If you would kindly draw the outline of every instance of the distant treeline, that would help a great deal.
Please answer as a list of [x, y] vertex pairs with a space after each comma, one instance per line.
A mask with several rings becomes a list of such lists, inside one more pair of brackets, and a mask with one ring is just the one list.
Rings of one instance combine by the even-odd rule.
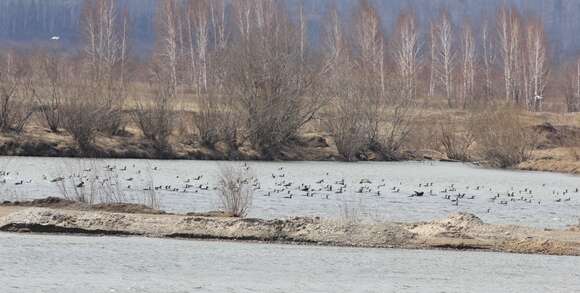
[[[414, 7], [422, 27], [427, 31], [429, 22], [437, 17], [441, 9], [448, 8], [455, 23], [460, 23], [467, 18], [476, 25], [486, 19], [493, 18], [498, 7], [504, 3], [516, 5], [524, 15], [535, 14], [543, 20], [552, 45], [552, 54], [557, 60], [562, 56], [575, 55], [580, 47], [580, 35], [576, 33], [580, 28], [580, 19], [576, 14], [580, 9], [580, 1], [573, 0], [427, 0], [371, 0], [382, 20], [385, 30], [393, 26], [401, 10]], [[79, 18], [84, 0], [0, 0], [0, 40], [15, 42], [34, 41], [44, 40], [56, 34], [69, 43], [75, 43], [79, 38]], [[154, 18], [158, 0], [120, 0], [119, 5], [127, 8], [134, 24], [133, 36], [137, 45], [142, 48], [151, 48], [154, 42]], [[307, 11], [311, 39], [316, 40], [322, 19], [333, 2], [346, 18], [351, 18], [357, 2], [353, 0], [285, 0], [290, 10], [297, 12], [298, 3], [303, 1]]]

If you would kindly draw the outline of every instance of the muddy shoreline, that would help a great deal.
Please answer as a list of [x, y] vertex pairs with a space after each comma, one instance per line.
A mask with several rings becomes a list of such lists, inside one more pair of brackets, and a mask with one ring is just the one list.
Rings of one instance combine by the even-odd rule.
[[437, 249], [472, 250], [519, 253], [580, 256], [580, 233], [576, 227], [565, 230], [543, 230], [511, 225], [497, 225], [485, 224], [475, 215], [462, 213], [451, 215], [445, 219], [416, 223], [398, 223], [392, 222], [347, 224], [316, 218], [296, 218], [268, 220], [162, 214], [120, 213], [96, 211], [18, 206], [7, 212], [5, 206], [0, 221], [0, 231], [8, 232], [132, 236], [210, 240], [241, 241], [351, 247], [372, 248]]

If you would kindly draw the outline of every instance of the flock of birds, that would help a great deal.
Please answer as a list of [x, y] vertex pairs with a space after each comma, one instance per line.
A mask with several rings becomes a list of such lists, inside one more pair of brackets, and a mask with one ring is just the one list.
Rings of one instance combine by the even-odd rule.
[[[279, 196], [290, 199], [296, 196], [329, 198], [333, 194], [339, 194], [348, 193], [361, 196], [383, 197], [389, 195], [394, 196], [401, 194], [409, 198], [419, 198], [436, 197], [449, 201], [452, 205], [459, 206], [461, 202], [472, 200], [487, 196], [488, 201], [496, 204], [503, 205], [518, 202], [541, 205], [545, 197], [539, 196], [530, 188], [517, 189], [511, 186], [509, 190], [500, 191], [485, 185], [467, 186], [459, 187], [455, 184], [438, 184], [429, 181], [412, 185], [401, 182], [391, 183], [386, 178], [374, 182], [368, 178], [363, 178], [348, 184], [343, 177], [338, 180], [332, 180], [329, 173], [315, 181], [314, 184], [296, 183], [287, 179], [283, 168], [279, 168], [280, 173], [271, 175], [275, 182], [276, 189], [264, 192], [264, 196]], [[574, 194], [579, 194], [579, 188], [572, 189], [552, 190], [553, 202], [559, 203], [571, 201]], [[541, 185], [545, 188], [546, 184]]]
[[[267, 197], [278, 197], [291, 200], [297, 197], [326, 199], [327, 200], [342, 194], [382, 198], [387, 197], [407, 197], [411, 200], [419, 200], [423, 198], [443, 199], [452, 205], [459, 206], [468, 201], [487, 199], [491, 203], [499, 205], [508, 205], [514, 203], [541, 205], [545, 202], [550, 200], [556, 203], [563, 203], [571, 201], [580, 193], [578, 188], [558, 190], [552, 189], [550, 198], [546, 196], [550, 189], [543, 184], [541, 190], [537, 192], [529, 187], [517, 188], [511, 187], [507, 190], [499, 190], [487, 185], [463, 186], [456, 184], [448, 184], [429, 181], [411, 184], [383, 179], [360, 178], [352, 181], [348, 181], [341, 177], [334, 177], [328, 172], [318, 178], [310, 178], [310, 182], [299, 182], [290, 179], [290, 175], [284, 167], [280, 167], [270, 175], [272, 179], [249, 176], [244, 179], [242, 183], [246, 184], [255, 191], [255, 195]], [[152, 179], [161, 175], [159, 167], [142, 167], [110, 164], [105, 166], [88, 168], [63, 176], [50, 177], [46, 175], [41, 176], [43, 181], [52, 183], [65, 182], [71, 182], [77, 188], [85, 188], [88, 182], [95, 182], [102, 185], [108, 184], [132, 191], [157, 191], [195, 194], [217, 190], [217, 184], [203, 175], [186, 176], [176, 175], [173, 180], [163, 176], [164, 184], [155, 185]], [[0, 185], [12, 184], [19, 186], [34, 183], [32, 178], [28, 178], [19, 172], [0, 171]], [[245, 163], [242, 170], [249, 171], [250, 167]], [[267, 184], [262, 185], [261, 180]]]

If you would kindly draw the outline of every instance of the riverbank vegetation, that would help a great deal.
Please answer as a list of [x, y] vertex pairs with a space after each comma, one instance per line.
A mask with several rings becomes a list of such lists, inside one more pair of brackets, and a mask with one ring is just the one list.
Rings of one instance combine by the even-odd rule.
[[81, 21], [80, 51], [73, 53], [62, 51], [57, 37], [45, 48], [3, 49], [0, 53], [0, 129], [3, 143], [0, 153], [10, 155], [222, 159], [387, 160], [438, 158], [465, 161], [484, 160], [497, 167], [512, 167], [527, 162], [530, 169], [530, 160], [555, 156], [550, 150], [571, 154], [580, 147], [574, 136], [580, 121], [575, 113], [580, 107], [580, 64], [573, 57], [554, 63], [541, 20], [532, 15], [523, 15], [515, 8], [504, 6], [490, 20], [476, 26], [465, 20], [452, 20], [444, 9], [425, 32], [417, 23], [428, 21], [417, 16], [412, 9], [402, 11], [393, 26], [385, 26], [370, 1], [360, 0], [352, 16], [344, 16], [331, 6], [321, 27], [309, 28], [308, 13], [303, 7], [291, 12], [278, 1], [246, 1], [159, 1], [156, 20], [156, 45], [152, 55], [142, 56], [132, 50], [132, 21], [116, 0], [86, 0]]

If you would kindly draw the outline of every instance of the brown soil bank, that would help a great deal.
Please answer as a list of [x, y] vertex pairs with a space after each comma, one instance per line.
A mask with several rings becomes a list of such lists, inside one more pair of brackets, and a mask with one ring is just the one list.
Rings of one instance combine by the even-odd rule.
[[[53, 134], [40, 127], [28, 127], [23, 134], [0, 134], [0, 155], [9, 156], [79, 157], [158, 159], [236, 160], [273, 160], [296, 161], [338, 161], [343, 159], [338, 152], [333, 140], [328, 134], [317, 132], [305, 133], [294, 139], [291, 144], [273, 154], [263, 155], [247, 144], [233, 151], [220, 144], [210, 148], [195, 143], [173, 139], [170, 142], [171, 147], [169, 151], [159, 152], [153, 143], [145, 139], [135, 130], [127, 131], [124, 136], [97, 136], [93, 153], [86, 155], [79, 150], [70, 136], [65, 133]], [[569, 121], [560, 121], [553, 117], [534, 116], [526, 123], [540, 135], [539, 147], [534, 151], [533, 158], [514, 167], [523, 170], [547, 171], [580, 174], [580, 128]], [[400, 156], [400, 160], [448, 160], [438, 145], [437, 140], [433, 133], [429, 135], [414, 131], [410, 142]], [[386, 160], [380, 154], [368, 151], [358, 155], [359, 160], [378, 161]], [[485, 165], [475, 150], [471, 155], [472, 159]], [[432, 115], [420, 125], [433, 124]], [[426, 126], [417, 129], [431, 129]], [[549, 123], [540, 121], [553, 121]]]
[[138, 235], [151, 237], [236, 240], [246, 240], [272, 242], [287, 242], [308, 244], [342, 246], [388, 248], [409, 248], [470, 249], [522, 253], [529, 253], [580, 256], [580, 233], [573, 229], [568, 230], [548, 231], [509, 225], [491, 225], [483, 223], [479, 218], [470, 214], [454, 214], [446, 219], [412, 224], [400, 223], [389, 223], [342, 225], [317, 218], [296, 218], [281, 220], [270, 220], [172, 215], [132, 214], [40, 208], [27, 208], [19, 210], [0, 218], [0, 230], [16, 232], [80, 233], [85, 234], [126, 235]]

